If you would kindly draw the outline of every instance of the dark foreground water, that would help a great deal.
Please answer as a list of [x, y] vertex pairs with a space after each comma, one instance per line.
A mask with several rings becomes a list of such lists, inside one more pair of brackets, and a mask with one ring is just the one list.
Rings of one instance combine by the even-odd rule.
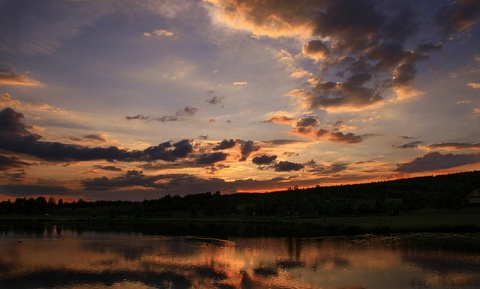
[[211, 238], [166, 236], [143, 236], [137, 233], [133, 234], [67, 230], [51, 226], [47, 228], [41, 226], [34, 229], [0, 230], [0, 288], [77, 288], [81, 289], [102, 288], [280, 288], [369, 289], [440, 288], [480, 288], [480, 234], [418, 234], [322, 238], [231, 238], [227, 240]]

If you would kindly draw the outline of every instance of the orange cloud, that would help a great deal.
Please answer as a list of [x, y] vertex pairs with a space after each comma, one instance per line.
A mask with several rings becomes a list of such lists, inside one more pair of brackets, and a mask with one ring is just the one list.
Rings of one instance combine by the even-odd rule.
[[19, 74], [13, 71], [5, 70], [0, 70], [0, 85], [19, 86], [29, 86], [33, 87], [37, 86], [41, 86], [41, 83], [33, 79], [32, 79], [25, 74]]

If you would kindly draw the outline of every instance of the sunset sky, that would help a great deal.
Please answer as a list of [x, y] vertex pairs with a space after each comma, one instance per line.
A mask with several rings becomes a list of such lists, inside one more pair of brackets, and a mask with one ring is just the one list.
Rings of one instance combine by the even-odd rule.
[[0, 5], [0, 200], [22, 197], [52, 196], [66, 200], [133, 200], [156, 199], [168, 194], [188, 194], [220, 191], [224, 193], [282, 190], [291, 187], [307, 187], [357, 183], [476, 170], [480, 165], [480, 1], [406, 0], [387, 1], [335, 0], [292, 1], [288, 0], [121, 0], [1, 0]]

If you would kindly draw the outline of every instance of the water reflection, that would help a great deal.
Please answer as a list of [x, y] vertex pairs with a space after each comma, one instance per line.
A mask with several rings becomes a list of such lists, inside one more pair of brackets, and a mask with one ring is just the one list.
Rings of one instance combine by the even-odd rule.
[[420, 288], [480, 288], [480, 277], [477, 272], [480, 267], [480, 235], [417, 234], [381, 237], [369, 236], [345, 238], [300, 239], [296, 238], [231, 238], [227, 240], [193, 237], [144, 236], [130, 233], [97, 233], [89, 231], [80, 232], [51, 226], [47, 228], [43, 227], [4, 228], [0, 230], [0, 288], [224, 288], [329, 288], [333, 289]]

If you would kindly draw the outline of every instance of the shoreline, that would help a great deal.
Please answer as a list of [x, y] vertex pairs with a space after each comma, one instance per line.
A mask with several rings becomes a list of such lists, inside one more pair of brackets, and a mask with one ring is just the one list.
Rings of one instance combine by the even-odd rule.
[[15, 227], [23, 227], [54, 226], [59, 228], [86, 231], [134, 232], [149, 235], [181, 235], [227, 237], [249, 237], [253, 236], [264, 237], [316, 237], [369, 234], [416, 233], [424, 232], [463, 233], [475, 233], [480, 232], [480, 212], [466, 213], [439, 213], [401, 214], [397, 216], [373, 215], [328, 217], [296, 216], [295, 218], [281, 217], [216, 217], [194, 218], [135, 218], [126, 216], [113, 218], [94, 218], [83, 216], [46, 216], [42, 215], [18, 216], [0, 216], [0, 232]]

